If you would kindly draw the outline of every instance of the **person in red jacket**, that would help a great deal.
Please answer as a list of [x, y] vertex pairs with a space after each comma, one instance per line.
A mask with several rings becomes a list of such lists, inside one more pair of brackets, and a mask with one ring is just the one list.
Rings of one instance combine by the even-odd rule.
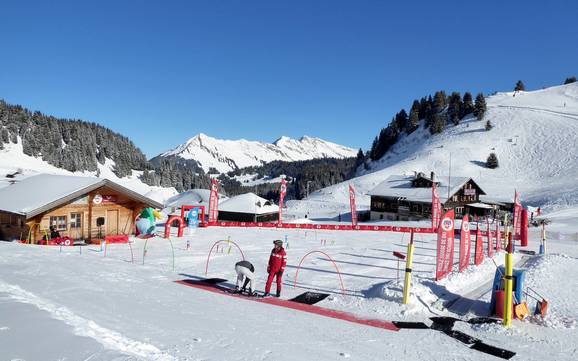
[[275, 245], [271, 253], [267, 269], [268, 274], [268, 278], [266, 283], [265, 292], [265, 296], [269, 296], [272, 283], [274, 278], [276, 277], [276, 282], [277, 288], [276, 297], [280, 297], [281, 291], [282, 276], [286, 265], [286, 253], [282, 245], [283, 242], [280, 240], [276, 240], [272, 243]]

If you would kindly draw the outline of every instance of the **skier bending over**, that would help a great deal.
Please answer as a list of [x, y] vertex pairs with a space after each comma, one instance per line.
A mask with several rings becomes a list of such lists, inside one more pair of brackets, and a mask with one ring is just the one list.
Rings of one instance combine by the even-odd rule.
[[[249, 295], [253, 296], [255, 287], [254, 274], [254, 266], [250, 262], [243, 260], [235, 264], [235, 270], [237, 274], [236, 291], [238, 293], [245, 292], [247, 286], [250, 281]], [[243, 285], [240, 289], [240, 283], [243, 283]]]
[[286, 253], [282, 246], [282, 240], [276, 240], [272, 243], [275, 245], [271, 253], [268, 265], [267, 271], [269, 274], [266, 285], [265, 292], [265, 296], [269, 296], [272, 283], [273, 280], [276, 276], [276, 281], [277, 289], [276, 296], [280, 298], [281, 291], [282, 277], [286, 264]]

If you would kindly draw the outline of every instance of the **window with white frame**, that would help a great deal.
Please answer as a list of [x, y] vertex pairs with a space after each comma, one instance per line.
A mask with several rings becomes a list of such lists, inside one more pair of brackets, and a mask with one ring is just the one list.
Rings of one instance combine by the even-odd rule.
[[50, 224], [51, 226], [55, 226], [56, 230], [63, 230], [63, 231], [67, 230], [67, 217], [65, 216], [51, 216], [50, 219]]

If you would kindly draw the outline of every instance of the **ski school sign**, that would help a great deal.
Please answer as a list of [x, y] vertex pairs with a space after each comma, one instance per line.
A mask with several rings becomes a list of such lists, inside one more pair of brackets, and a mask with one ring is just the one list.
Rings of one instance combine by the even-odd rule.
[[269, 228], [298, 229], [330, 230], [349, 231], [353, 230], [360, 231], [371, 231], [400, 232], [407, 233], [411, 231], [415, 233], [428, 234], [436, 232], [429, 228], [398, 227], [392, 226], [386, 226], [358, 225], [355, 226], [349, 225], [319, 224], [303, 223], [281, 223], [283, 224], [268, 222], [226, 222], [221, 221], [210, 223], [209, 226], [228, 227], [246, 227]]
[[454, 241], [454, 210], [450, 210], [442, 217], [438, 231], [437, 255], [436, 268], [436, 282], [449, 274], [452, 270], [453, 263]]

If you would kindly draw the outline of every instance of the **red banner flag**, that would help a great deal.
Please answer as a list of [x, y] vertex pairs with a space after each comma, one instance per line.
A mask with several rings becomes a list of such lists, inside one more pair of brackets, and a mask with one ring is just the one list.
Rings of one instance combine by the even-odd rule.
[[476, 237], [475, 251], [474, 262], [475, 265], [479, 265], [483, 262], [484, 258], [483, 247], [483, 236], [478, 222], [477, 226]]
[[496, 228], [495, 232], [496, 236], [496, 252], [500, 252], [502, 248], [502, 242], [500, 228], [500, 223], [497, 219], [496, 222]]
[[352, 185], [350, 183], [349, 187], [350, 205], [352, 226], [356, 226], [357, 224], [357, 215], [356, 208], [355, 191]]
[[520, 200], [520, 196], [518, 192], [516, 190], [515, 194], [514, 203], [513, 226], [513, 239], [520, 239], [521, 237], [521, 216], [522, 208]]
[[442, 210], [436, 183], [432, 181], [432, 229], [437, 230], [439, 225]]
[[486, 218], [487, 233], [488, 241], [488, 257], [492, 258], [494, 253], [494, 247], [493, 243], [492, 234], [488, 218]]
[[218, 203], [219, 199], [218, 194], [219, 184], [217, 180], [213, 178], [212, 180], [209, 204], [209, 223], [212, 223], [217, 222], [218, 216]]
[[459, 268], [459, 272], [461, 272], [469, 266], [471, 254], [471, 236], [470, 229], [469, 216], [466, 214], [463, 218], [461, 226], [460, 239], [460, 251]]
[[436, 268], [436, 281], [441, 279], [448, 275], [452, 271], [453, 265], [454, 239], [454, 217], [455, 215], [454, 210], [449, 210], [442, 218], [440, 222], [440, 226], [438, 229], [437, 255]]
[[280, 192], [279, 208], [278, 219], [278, 224], [282, 224], [282, 214], [283, 204], [287, 189], [285, 177], [281, 179]]

